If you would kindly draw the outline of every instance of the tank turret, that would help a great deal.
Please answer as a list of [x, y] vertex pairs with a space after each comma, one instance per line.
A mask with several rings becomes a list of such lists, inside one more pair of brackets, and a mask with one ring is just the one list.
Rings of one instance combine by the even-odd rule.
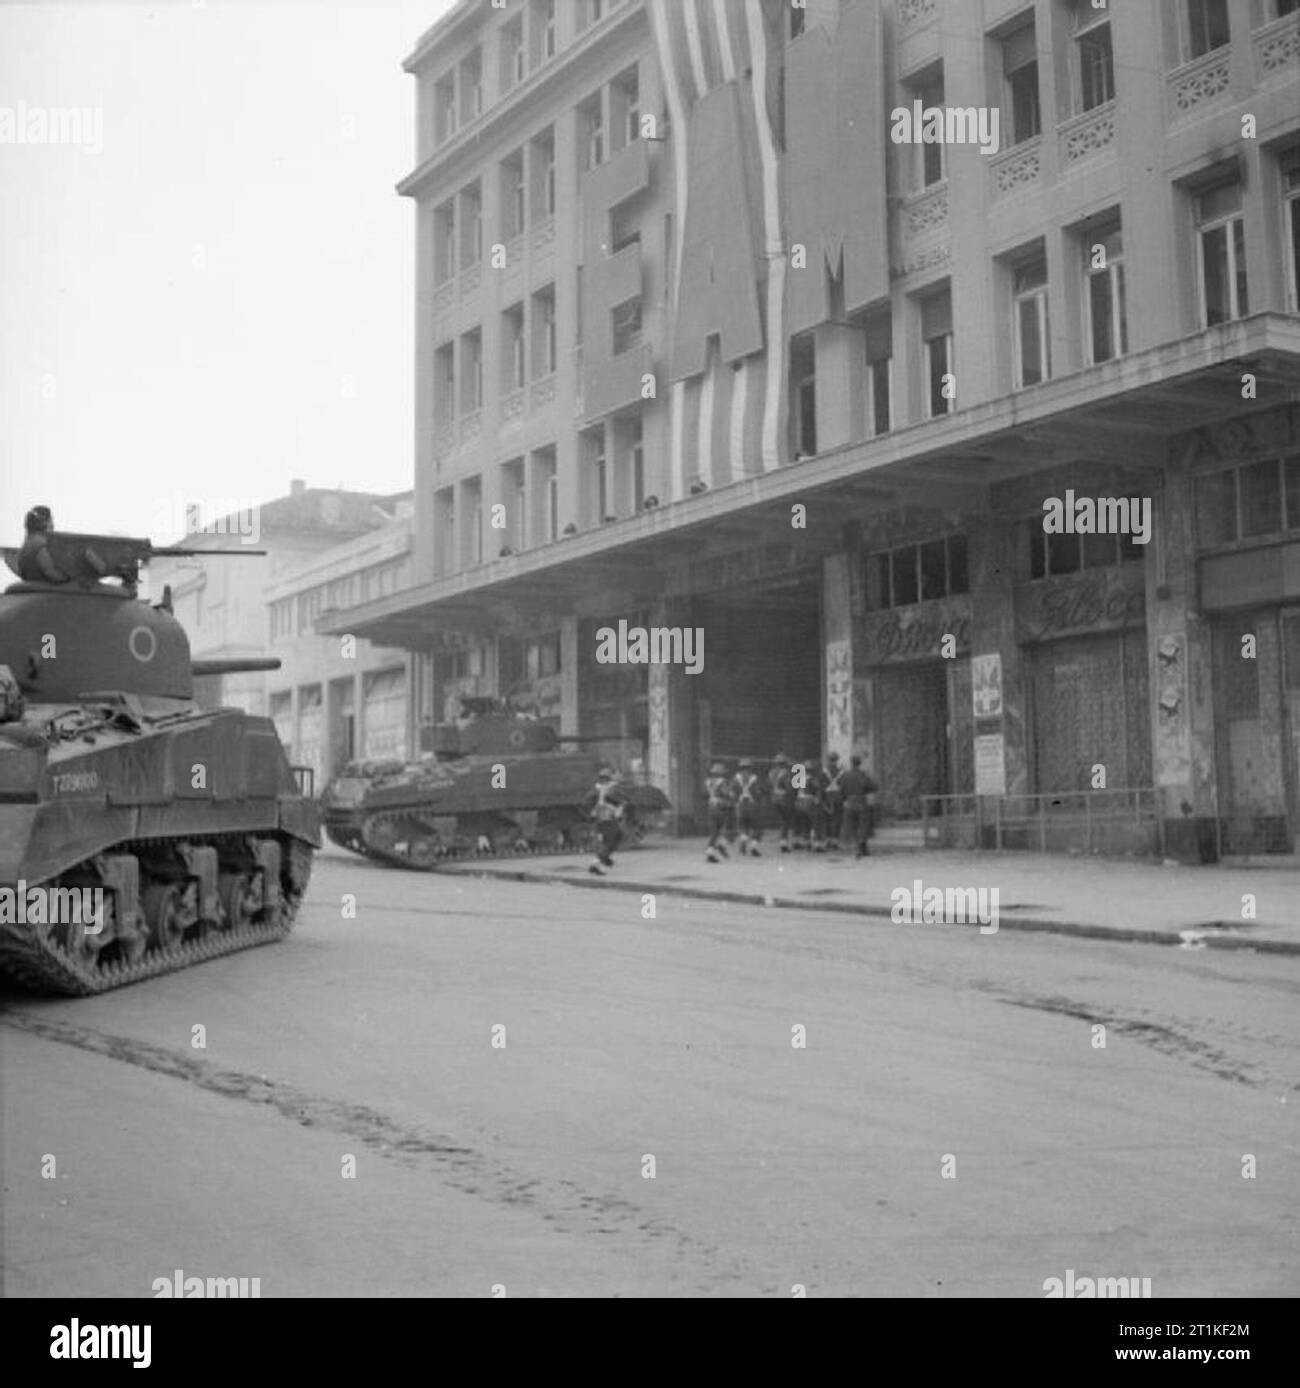
[[[248, 555], [262, 551], [155, 549], [147, 540], [43, 531], [45, 580], [19, 580], [0, 593], [0, 968], [41, 989], [77, 994], [95, 993], [285, 936], [305, 891], [319, 837], [318, 809], [303, 794], [272, 722], [234, 709], [203, 710], [193, 699], [195, 676], [279, 668], [271, 659], [192, 661], [187, 635], [165, 600], [154, 606], [135, 597], [140, 567], [158, 555]], [[4, 551], [11, 568], [20, 569], [14, 551]], [[91, 914], [74, 903], [94, 902]]]

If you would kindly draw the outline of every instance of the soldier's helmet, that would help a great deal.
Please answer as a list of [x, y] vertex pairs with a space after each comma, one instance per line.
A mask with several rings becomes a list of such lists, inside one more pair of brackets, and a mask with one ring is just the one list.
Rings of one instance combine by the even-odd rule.
[[42, 504], [29, 510], [24, 519], [25, 530], [29, 532], [48, 530], [52, 528], [52, 514], [50, 508]]
[[742, 758], [738, 764], [738, 770], [751, 770], [753, 767], [753, 760], [748, 758]]
[[710, 775], [718, 776], [726, 774], [726, 766], [721, 762], [714, 762], [710, 769]]
[[778, 753], [773, 759], [773, 765], [790, 766], [790, 759], [785, 753]]
[[604, 765], [599, 768], [597, 775], [597, 779], [601, 781], [609, 781], [617, 779], [615, 771], [609, 765]]

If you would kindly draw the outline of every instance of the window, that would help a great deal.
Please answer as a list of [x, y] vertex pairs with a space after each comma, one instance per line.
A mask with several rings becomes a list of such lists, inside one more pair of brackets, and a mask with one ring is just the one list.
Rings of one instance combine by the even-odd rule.
[[947, 415], [954, 407], [954, 392], [950, 378], [954, 375], [953, 366], [951, 302], [950, 294], [945, 291], [921, 302], [921, 325], [926, 375], [928, 412], [931, 418]]
[[461, 103], [461, 124], [468, 124], [482, 114], [482, 61], [480, 51], [476, 49], [462, 63], [460, 69]]
[[620, 149], [635, 142], [640, 136], [639, 83], [638, 71], [634, 66], [611, 83], [611, 121], [617, 142], [616, 149]]
[[561, 670], [561, 637], [556, 634], [528, 642], [526, 647], [525, 666], [530, 681], [559, 674]]
[[1111, 30], [1107, 9], [1093, 9], [1087, 0], [1075, 0], [1075, 32], [1081, 111], [1089, 111], [1115, 98], [1114, 67]]
[[965, 535], [952, 535], [919, 544], [911, 544], [870, 556], [867, 562], [867, 601], [871, 609], [885, 609], [962, 595], [969, 592], [967, 541]]
[[454, 72], [446, 75], [435, 86], [435, 101], [436, 141], [440, 144], [450, 139], [456, 133], [458, 126], [458, 114], [456, 100], [456, 81]]
[[482, 254], [482, 199], [480, 183], [474, 182], [461, 193], [462, 240], [461, 255], [462, 268], [468, 268], [478, 264]]
[[518, 457], [502, 466], [501, 498], [507, 509], [508, 527], [506, 542], [517, 554], [526, 548], [527, 522], [525, 472], [524, 460]]
[[635, 202], [631, 200], [613, 209], [610, 215], [611, 224], [610, 247], [610, 254], [617, 254], [631, 246], [639, 245], [641, 239], [640, 224]]
[[892, 316], [887, 310], [866, 316], [861, 322], [863, 331], [866, 398], [866, 436], [873, 437], [887, 433], [891, 430], [892, 394]]
[[596, 524], [600, 524], [611, 514], [606, 451], [605, 427], [601, 426], [583, 435], [582, 442], [588, 470], [590, 490], [589, 495], [591, 520]]
[[1098, 364], [1125, 354], [1128, 348], [1122, 235], [1118, 227], [1086, 234], [1084, 247], [1087, 269], [1087, 288], [1088, 326], [1091, 364]]
[[1048, 322], [1047, 272], [1045, 259], [1039, 258], [1015, 268], [1013, 282], [1013, 305], [1016, 349], [1016, 383], [1018, 388], [1024, 388], [1041, 383], [1051, 375]]
[[[632, 496], [633, 509], [637, 512], [641, 512], [646, 497], [644, 465], [643, 430], [642, 420], [638, 417], [631, 423], [629, 434], [629, 451], [631, 470]], [[1297, 508], [1300, 509], [1300, 486], [1297, 488]]]
[[483, 401], [482, 356], [482, 332], [477, 329], [461, 337], [461, 353], [462, 411], [468, 414], [481, 409]]
[[454, 350], [454, 343], [446, 342], [435, 351], [435, 416], [440, 424], [448, 422], [456, 416], [457, 410], [455, 387], [456, 380]]
[[1194, 59], [1228, 44], [1230, 40], [1227, 6], [1227, 0], [1187, 0], [1188, 42], [1187, 59]]
[[523, 21], [520, 15], [502, 27], [500, 50], [500, 85], [503, 92], [522, 82], [526, 74], [526, 61], [523, 34]]
[[1290, 305], [1293, 312], [1300, 312], [1300, 152], [1294, 152], [1282, 170], [1283, 192], [1284, 236], [1289, 252], [1289, 271]]
[[468, 560], [473, 564], [481, 564], [484, 559], [483, 532], [483, 509], [481, 483], [476, 481], [467, 487], [467, 512], [469, 528], [468, 540], [469, 544]]
[[869, 388], [869, 417], [873, 436], [883, 435], [891, 430], [891, 359], [886, 357], [874, 361], [869, 364], [868, 384]]
[[502, 342], [503, 346], [503, 387], [508, 392], [521, 389], [526, 384], [526, 364], [524, 307], [521, 302], [505, 310], [502, 316], [503, 322]]
[[602, 93], [597, 93], [580, 107], [578, 115], [580, 137], [583, 142], [583, 169], [588, 172], [604, 163], [605, 153]]
[[556, 11], [555, 0], [532, 0], [532, 19], [531, 28], [533, 36], [532, 46], [535, 63], [547, 61], [556, 56]]
[[555, 215], [556, 206], [556, 161], [554, 131], [549, 128], [532, 140], [530, 161], [531, 199], [532, 215], [535, 223]]
[[[923, 143], [917, 146], [920, 152], [921, 187], [926, 188], [938, 183], [944, 178], [945, 172], [944, 144], [940, 143]], [[939, 74], [917, 84], [913, 92], [914, 98], [921, 101], [923, 108], [942, 107], [944, 103], [944, 86], [942, 74]]]
[[504, 240], [508, 241], [521, 234], [526, 228], [526, 200], [524, 154], [521, 148], [501, 163], [501, 181], [502, 235]]
[[552, 284], [533, 295], [533, 369], [535, 378], [553, 374], [557, 367], [556, 315], [555, 288]]
[[456, 273], [458, 260], [455, 230], [456, 220], [454, 200], [449, 200], [436, 209], [434, 220], [435, 268], [436, 283], [441, 284], [453, 278]]
[[1241, 210], [1241, 185], [1235, 181], [1204, 192], [1197, 200], [1197, 246], [1200, 271], [1202, 326], [1209, 327], [1246, 315], [1249, 311], [1248, 304], [1243, 216]]
[[438, 574], [446, 574], [454, 571], [455, 541], [455, 501], [454, 488], [448, 487], [435, 494], [435, 535], [436, 539], [435, 564]]
[[1038, 136], [1041, 132], [1036, 34], [1035, 25], [1031, 22], [1008, 35], [1002, 42], [1003, 66], [1007, 104], [1011, 110], [1012, 143], [1017, 144]]
[[791, 345], [791, 377], [793, 392], [794, 453], [796, 458], [813, 457], [817, 454], [816, 373], [815, 343], [810, 334], [794, 340]]
[[802, 7], [795, 7], [790, 10], [790, 35], [791, 39], [797, 38], [805, 32], [806, 18], [806, 10]]
[[1203, 549], [1300, 529], [1300, 454], [1281, 459], [1275, 458], [1246, 464], [1238, 468], [1202, 475], [1196, 479], [1195, 489], [1197, 545]]
[[636, 298], [619, 305], [612, 311], [613, 333], [613, 348], [615, 356], [621, 355], [640, 344], [642, 332], [642, 306], [640, 298]]
[[551, 462], [545, 481], [545, 534], [548, 541], [557, 540], [559, 533], [558, 477], [555, 463]]

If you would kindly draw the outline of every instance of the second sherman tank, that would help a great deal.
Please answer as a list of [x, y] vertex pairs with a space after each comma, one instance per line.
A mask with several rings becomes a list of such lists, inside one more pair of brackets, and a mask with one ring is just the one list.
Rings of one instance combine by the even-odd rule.
[[[427, 870], [453, 859], [584, 850], [594, 841], [594, 828], [582, 808], [603, 762], [593, 752], [564, 747], [566, 741], [548, 724], [513, 711], [505, 703], [491, 699], [463, 698], [461, 721], [435, 727], [432, 752], [416, 762], [382, 761], [349, 763], [328, 785], [323, 796], [326, 832], [340, 846], [386, 862]], [[625, 842], [635, 842], [672, 807], [656, 787], [623, 781]]]

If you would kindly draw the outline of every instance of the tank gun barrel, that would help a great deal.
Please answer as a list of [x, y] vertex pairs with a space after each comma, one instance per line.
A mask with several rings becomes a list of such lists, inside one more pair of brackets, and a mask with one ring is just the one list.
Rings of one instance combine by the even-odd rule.
[[282, 662], [279, 658], [269, 657], [214, 659], [195, 659], [190, 662], [193, 676], [198, 677], [280, 670]]

